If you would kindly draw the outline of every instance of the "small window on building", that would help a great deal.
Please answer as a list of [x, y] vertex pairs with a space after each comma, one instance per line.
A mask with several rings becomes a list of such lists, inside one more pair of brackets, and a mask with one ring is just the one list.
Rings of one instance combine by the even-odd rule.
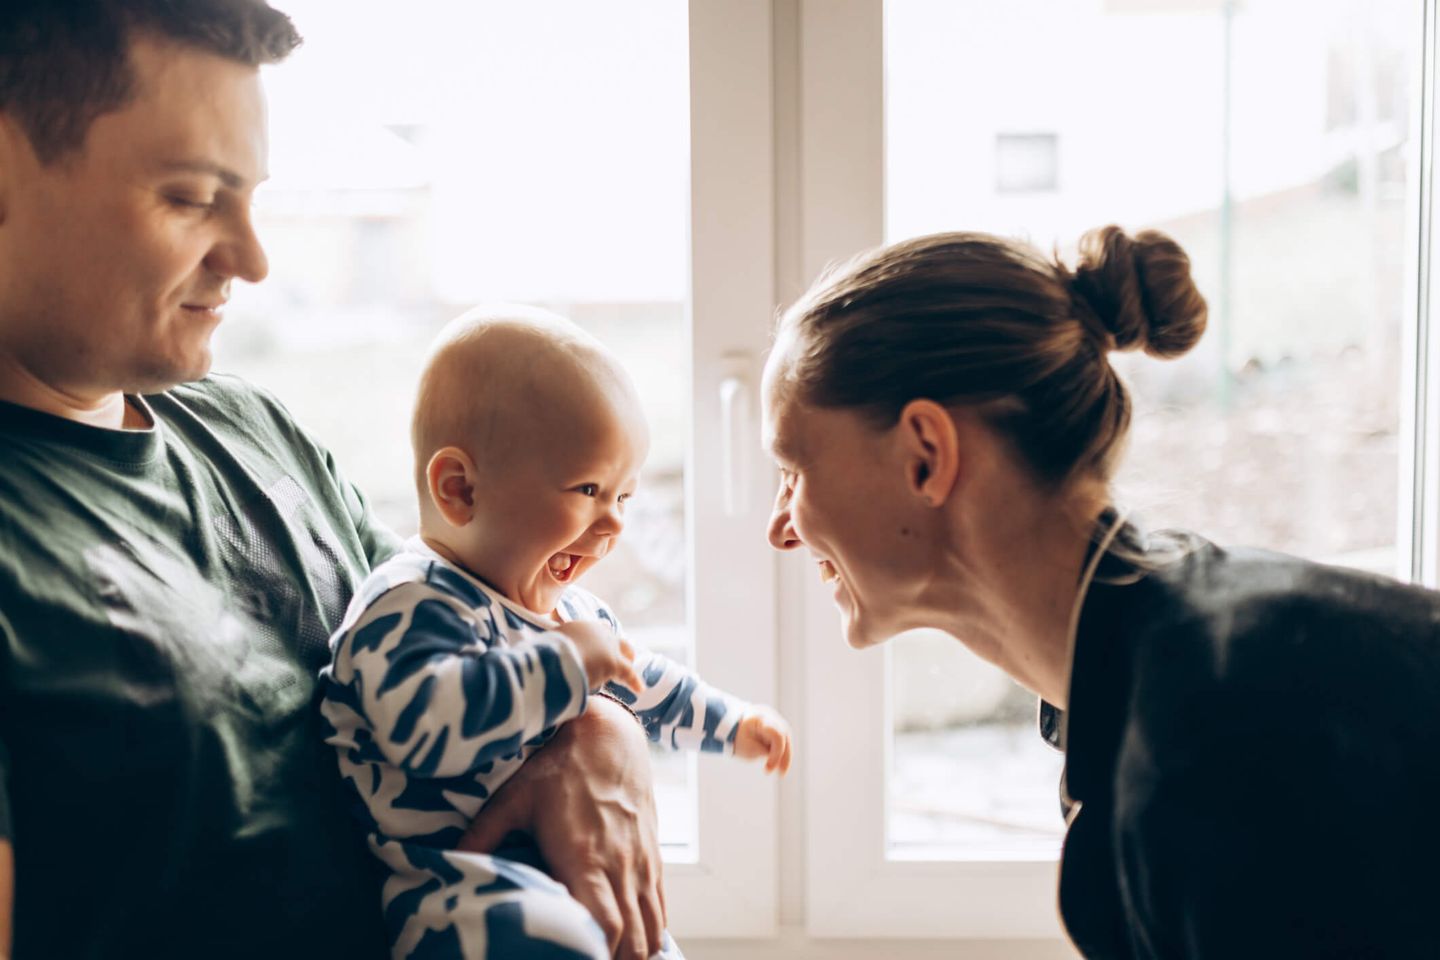
[[997, 134], [996, 147], [996, 190], [1002, 194], [1052, 192], [1058, 188], [1058, 136], [1050, 133], [1014, 134]]

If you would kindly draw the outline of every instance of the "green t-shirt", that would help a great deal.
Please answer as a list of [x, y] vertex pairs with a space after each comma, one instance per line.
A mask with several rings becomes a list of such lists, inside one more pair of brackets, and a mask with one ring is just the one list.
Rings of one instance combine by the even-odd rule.
[[145, 431], [103, 430], [0, 402], [0, 834], [12, 838], [16, 860], [15, 956], [26, 958], [172, 956], [367, 960], [387, 956], [376, 872], [346, 809], [332, 749], [325, 745], [315, 701], [316, 673], [328, 659], [327, 642], [358, 582], [397, 544], [321, 449], [272, 398], [231, 377], [217, 376], [144, 399], [156, 425]]

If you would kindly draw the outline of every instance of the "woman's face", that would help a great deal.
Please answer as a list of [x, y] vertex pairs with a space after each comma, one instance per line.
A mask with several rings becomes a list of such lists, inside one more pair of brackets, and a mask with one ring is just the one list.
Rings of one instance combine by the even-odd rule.
[[857, 648], [874, 645], [916, 625], [914, 602], [924, 582], [931, 535], [904, 481], [905, 468], [893, 431], [877, 430], [853, 411], [816, 408], [795, 400], [772, 369], [767, 369], [764, 397], [766, 441], [780, 469], [781, 478], [769, 527], [769, 541], [779, 551], [806, 547], [817, 562], [819, 577], [834, 588], [834, 600], [841, 613], [847, 642]]

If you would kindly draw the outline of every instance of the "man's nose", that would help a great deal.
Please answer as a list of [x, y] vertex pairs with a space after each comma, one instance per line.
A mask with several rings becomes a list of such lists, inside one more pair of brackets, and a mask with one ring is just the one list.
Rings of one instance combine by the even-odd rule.
[[218, 239], [206, 259], [206, 264], [212, 272], [226, 279], [234, 277], [256, 284], [269, 275], [268, 259], [257, 235], [248, 208], [237, 213], [225, 236]]
[[767, 535], [772, 547], [778, 550], [788, 550], [798, 548], [802, 543], [792, 526], [787, 491], [782, 483], [770, 520]]

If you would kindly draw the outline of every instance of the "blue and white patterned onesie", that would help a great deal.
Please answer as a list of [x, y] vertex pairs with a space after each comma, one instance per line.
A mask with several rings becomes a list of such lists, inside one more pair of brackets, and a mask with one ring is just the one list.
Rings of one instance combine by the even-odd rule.
[[[550, 622], [518, 606], [412, 537], [405, 549], [375, 569], [357, 591], [332, 642], [332, 662], [321, 674], [327, 742], [337, 747], [341, 771], [360, 801], [354, 811], [366, 829], [371, 850], [389, 868], [382, 902], [394, 958], [460, 960], [509, 957], [608, 958], [610, 954], [599, 926], [563, 886], [536, 868], [501, 856], [457, 852], [453, 849], [482, 805], [559, 727], [585, 710], [588, 684], [576, 649]], [[656, 654], [637, 652], [636, 667], [646, 686], [635, 692], [612, 682], [607, 688], [634, 709], [652, 740], [676, 748], [729, 753], [746, 703], [705, 684], [682, 666]], [[570, 586], [556, 607], [564, 620], [600, 619], [620, 628], [606, 605], [585, 590]], [[665, 957], [681, 956], [667, 934]]]

